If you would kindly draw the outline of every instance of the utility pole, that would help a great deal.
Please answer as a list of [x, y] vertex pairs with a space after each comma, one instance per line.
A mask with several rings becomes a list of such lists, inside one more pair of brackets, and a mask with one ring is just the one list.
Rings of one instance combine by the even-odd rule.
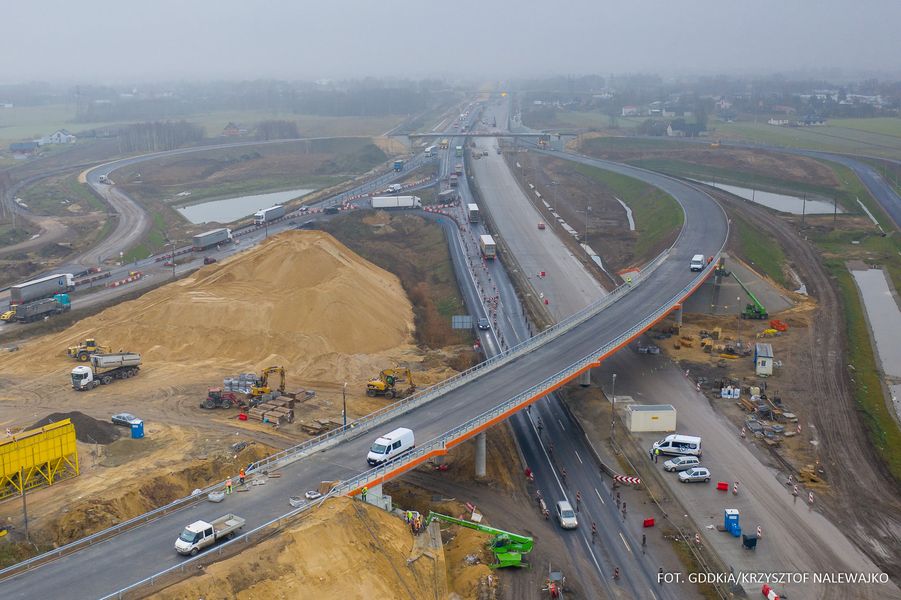
[[343, 407], [342, 412], [343, 422], [343, 426], [346, 430], [347, 422], [346, 396], [347, 382], [344, 382], [343, 386], [342, 395], [342, 403]]
[[613, 443], [615, 439], [615, 389], [616, 373], [612, 373], [612, 383], [611, 396], [612, 400], [611, 407], [611, 443]]
[[803, 195], [802, 206], [802, 215], [801, 224], [802, 228], [804, 227], [806, 212], [806, 191]]
[[585, 223], [585, 236], [584, 242], [587, 246], [589, 242], [588, 236], [589, 226], [589, 219], [591, 208], [588, 200], [586, 200], [586, 210], [585, 212], [586, 216]]

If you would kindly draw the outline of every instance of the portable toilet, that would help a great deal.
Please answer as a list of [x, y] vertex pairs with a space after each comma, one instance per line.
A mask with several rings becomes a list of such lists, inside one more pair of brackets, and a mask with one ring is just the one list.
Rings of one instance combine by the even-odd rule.
[[[733, 509], [725, 509], [724, 520], [724, 526], [726, 530], [734, 536], [739, 536], [741, 531], [739, 521], [740, 515], [738, 509]], [[739, 534], [735, 534], [737, 530]]]
[[772, 375], [774, 359], [772, 345], [767, 343], [756, 343], [755, 348], [754, 363], [755, 361], [755, 370], [757, 375], [765, 376]]
[[131, 435], [132, 439], [140, 439], [144, 437], [144, 425], [143, 420], [138, 420], [131, 423]]

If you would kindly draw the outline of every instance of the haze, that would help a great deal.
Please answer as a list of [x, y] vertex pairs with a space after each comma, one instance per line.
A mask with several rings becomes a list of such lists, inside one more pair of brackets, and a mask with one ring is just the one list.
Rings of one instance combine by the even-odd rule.
[[202, 0], [138, 2], [58, 1], [9, 3], [5, 8], [3, 29], [5, 59], [0, 78], [5, 83], [40, 80], [109, 82], [160, 79], [342, 78], [363, 76], [500, 78], [553, 73], [615, 73], [641, 71], [662, 74], [713, 73], [766, 73], [805, 70], [850, 73], [898, 73], [901, 44], [895, 28], [901, 20], [901, 4], [897, 0], [794, 2], [767, 0], [750, 3], [718, 0], [602, 2], [596, 0], [491, 2], [468, 0], [449, 2], [347, 0], [328, 2]]

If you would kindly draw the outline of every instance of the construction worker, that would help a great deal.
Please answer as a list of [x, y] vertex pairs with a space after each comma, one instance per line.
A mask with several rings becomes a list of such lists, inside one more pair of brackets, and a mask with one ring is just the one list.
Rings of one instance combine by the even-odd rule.
[[406, 513], [406, 523], [411, 523], [413, 519], [412, 511], [408, 510]]
[[364, 503], [367, 499], [368, 487], [364, 485], [361, 491], [361, 498]]
[[245, 484], [245, 479], [246, 473], [244, 468], [242, 467], [239, 472], [239, 481], [242, 486]]
[[658, 461], [660, 453], [660, 449], [658, 448], [657, 447], [654, 451], [654, 460], [655, 464], [659, 462]]
[[233, 486], [231, 477], [229, 476], [226, 481], [225, 484], [225, 493], [227, 494], [231, 494], [232, 492]]
[[591, 528], [592, 544], [594, 544], [598, 534], [597, 526], [595, 522], [593, 521], [592, 520]]
[[626, 281], [627, 285], [631, 285], [632, 283], [632, 278], [630, 275], [626, 277]]

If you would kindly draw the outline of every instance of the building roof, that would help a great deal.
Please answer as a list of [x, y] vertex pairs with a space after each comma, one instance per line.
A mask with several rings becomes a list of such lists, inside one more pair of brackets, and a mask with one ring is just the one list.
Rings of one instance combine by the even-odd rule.
[[39, 145], [38, 142], [32, 141], [26, 142], [16, 142], [9, 145], [10, 150], [14, 152], [21, 151], [31, 151], [37, 149]]
[[772, 345], [768, 343], [756, 343], [755, 356], [760, 357], [773, 358], [774, 354], [773, 353]]
[[636, 411], [634, 412], [643, 411], [655, 411], [653, 412], [662, 411], [675, 411], [675, 408], [670, 404], [647, 405], [639, 404], [631, 404], [627, 406], [627, 410]]

